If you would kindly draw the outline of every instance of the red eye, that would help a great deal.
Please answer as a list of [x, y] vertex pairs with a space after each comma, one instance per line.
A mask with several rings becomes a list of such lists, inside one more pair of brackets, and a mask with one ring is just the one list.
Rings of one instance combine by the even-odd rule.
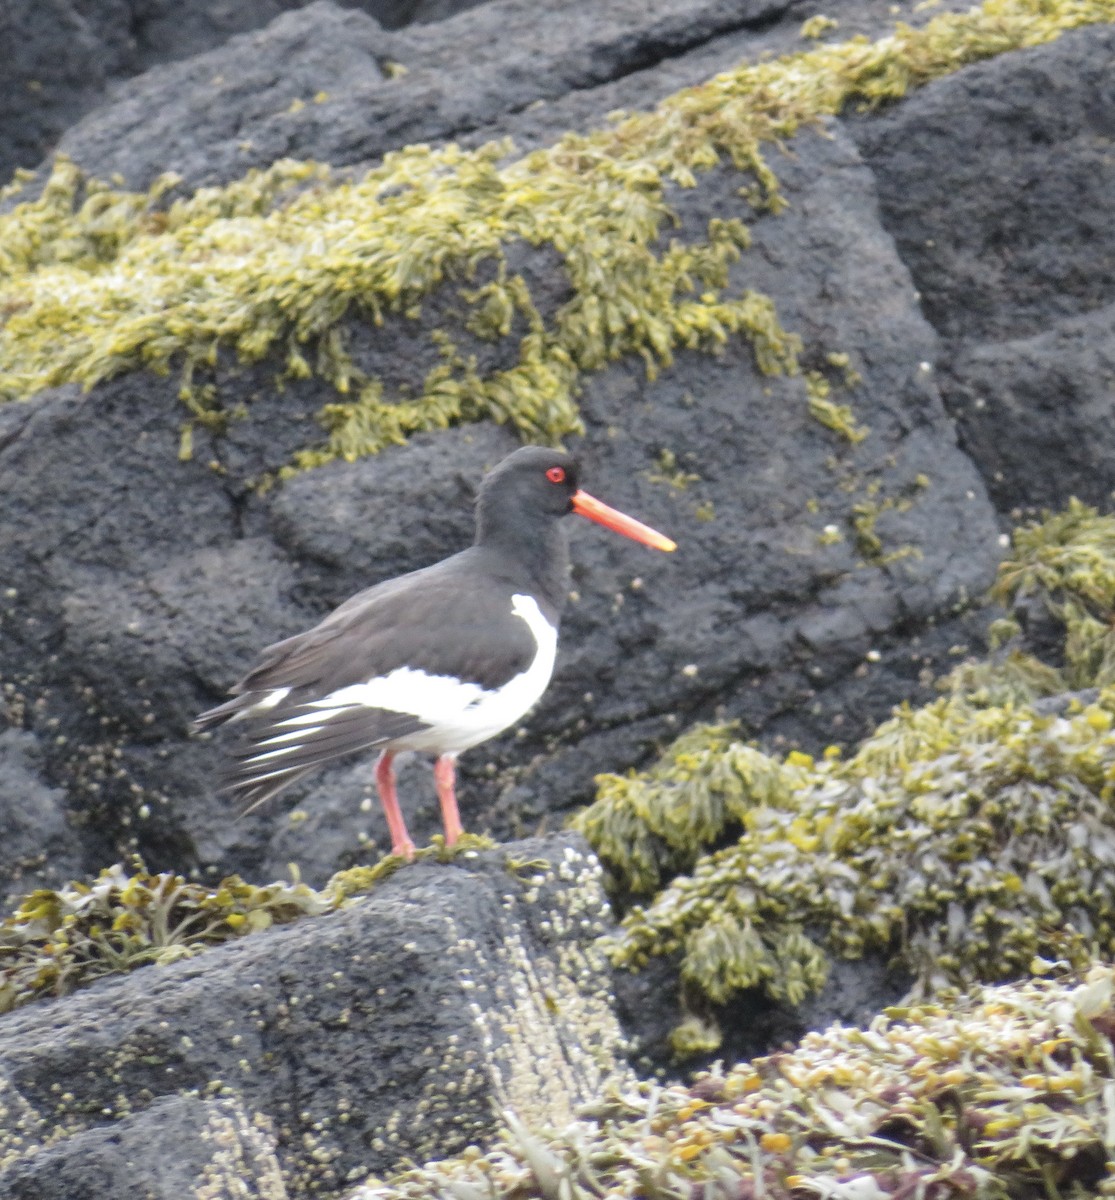
[[555, 484], [564, 482], [566, 479], [566, 474], [565, 469], [559, 466], [555, 466], [548, 469], [546, 473], [547, 478]]

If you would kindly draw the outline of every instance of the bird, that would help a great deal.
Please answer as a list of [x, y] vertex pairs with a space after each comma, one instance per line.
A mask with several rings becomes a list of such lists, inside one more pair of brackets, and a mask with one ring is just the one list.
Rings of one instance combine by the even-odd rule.
[[569, 553], [563, 518], [572, 512], [662, 552], [677, 549], [673, 540], [582, 491], [578, 461], [565, 451], [526, 445], [508, 455], [482, 479], [475, 504], [475, 539], [471, 546], [437, 563], [375, 585], [350, 597], [313, 628], [265, 648], [252, 668], [230, 690], [231, 699], [198, 715], [192, 727], [202, 733], [232, 721], [244, 732], [231, 754], [220, 785], [250, 811], [330, 761], [361, 751], [380, 751], [374, 775], [395, 855], [410, 860], [417, 853], [397, 800], [394, 756], [405, 750], [433, 753], [435, 782], [447, 846], [454, 845], [463, 832], [456, 797], [456, 757], [518, 722], [542, 696], [553, 674], [560, 618], [568, 590]]

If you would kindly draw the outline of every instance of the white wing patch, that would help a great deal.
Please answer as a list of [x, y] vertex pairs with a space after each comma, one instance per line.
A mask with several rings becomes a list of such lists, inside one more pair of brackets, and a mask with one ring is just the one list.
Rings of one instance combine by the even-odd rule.
[[291, 687], [277, 688], [261, 694], [258, 698], [250, 707], [246, 707], [235, 713], [231, 720], [240, 720], [250, 716], [254, 717], [262, 714], [279, 705], [291, 691]]
[[[275, 727], [280, 732], [259, 744], [262, 752], [249, 761], [264, 762], [295, 750], [303, 737], [325, 726], [330, 719], [360, 706], [412, 714], [429, 727], [392, 743], [394, 748], [456, 753], [482, 742], [516, 722], [537, 702], [551, 679], [556, 655], [557, 629], [546, 620], [533, 597], [516, 593], [512, 598], [512, 613], [526, 622], [536, 642], [536, 653], [529, 667], [499, 688], [490, 691], [475, 683], [404, 667], [368, 681], [343, 687], [312, 703], [313, 712], [278, 722]], [[267, 708], [278, 702], [266, 697], [263, 703]]]

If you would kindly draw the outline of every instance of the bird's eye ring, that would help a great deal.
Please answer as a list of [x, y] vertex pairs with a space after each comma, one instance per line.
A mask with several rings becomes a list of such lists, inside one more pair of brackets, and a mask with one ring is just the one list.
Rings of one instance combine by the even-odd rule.
[[559, 466], [555, 466], [548, 469], [546, 473], [547, 478], [552, 482], [556, 484], [566, 481], [566, 474], [565, 469]]

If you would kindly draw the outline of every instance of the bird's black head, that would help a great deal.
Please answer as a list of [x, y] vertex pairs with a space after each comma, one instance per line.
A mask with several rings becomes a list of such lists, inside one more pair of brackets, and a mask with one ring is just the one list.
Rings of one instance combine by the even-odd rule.
[[579, 471], [576, 461], [567, 453], [539, 446], [527, 446], [517, 450], [501, 461], [484, 479], [477, 500], [478, 540], [485, 540], [505, 529], [518, 528], [528, 537], [540, 535], [542, 526], [573, 511], [573, 496], [578, 490]]

